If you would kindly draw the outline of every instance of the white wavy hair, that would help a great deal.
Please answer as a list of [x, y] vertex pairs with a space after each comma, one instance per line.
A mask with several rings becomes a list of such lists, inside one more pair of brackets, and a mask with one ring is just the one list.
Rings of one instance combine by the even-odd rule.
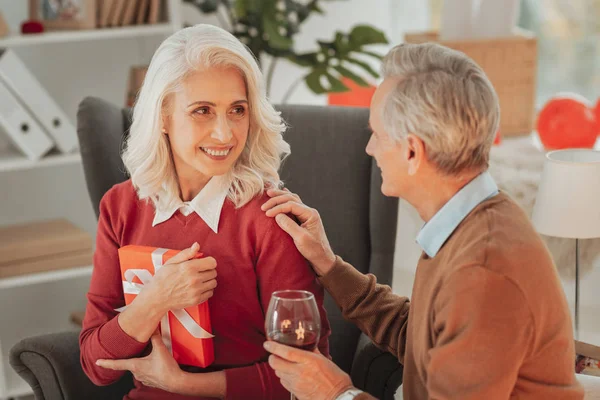
[[491, 147], [499, 124], [500, 114], [499, 100], [491, 83], [482, 69], [471, 59], [462, 53], [437, 44], [428, 43], [424, 44], [402, 44], [395, 47], [384, 58], [382, 68], [384, 78], [396, 77], [401, 78], [396, 86], [388, 96], [383, 107], [383, 119], [386, 129], [394, 139], [401, 139], [411, 133], [421, 138], [426, 144], [428, 158], [437, 166], [440, 171], [449, 175], [458, 175], [463, 171], [474, 169], [484, 170], [488, 168]]
[[181, 89], [184, 81], [188, 75], [213, 67], [236, 68], [245, 80], [249, 105], [250, 123], [246, 145], [229, 174], [231, 184], [228, 197], [237, 207], [241, 207], [257, 195], [261, 195], [266, 187], [277, 187], [281, 184], [278, 171], [282, 161], [290, 152], [289, 144], [283, 140], [282, 135], [286, 127], [280, 115], [269, 102], [266, 96], [263, 76], [253, 55], [240, 41], [227, 31], [212, 25], [200, 24], [178, 31], [165, 40], [159, 47], [153, 56], [133, 110], [133, 118], [122, 158], [140, 199], [152, 201], [156, 209], [163, 210], [171, 207], [179, 201], [179, 188], [168, 139], [162, 132], [164, 115], [169, 115], [172, 95]]

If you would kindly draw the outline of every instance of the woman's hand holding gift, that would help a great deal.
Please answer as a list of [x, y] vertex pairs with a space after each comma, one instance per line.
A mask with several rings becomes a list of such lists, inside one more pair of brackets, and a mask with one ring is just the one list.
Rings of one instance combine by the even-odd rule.
[[212, 257], [196, 258], [200, 246], [195, 242], [191, 247], [183, 250], [166, 262], [164, 266], [157, 271], [149, 285], [140, 293], [141, 301], [148, 301], [164, 313], [172, 309], [181, 309], [202, 303], [212, 297], [217, 284], [216, 260]]

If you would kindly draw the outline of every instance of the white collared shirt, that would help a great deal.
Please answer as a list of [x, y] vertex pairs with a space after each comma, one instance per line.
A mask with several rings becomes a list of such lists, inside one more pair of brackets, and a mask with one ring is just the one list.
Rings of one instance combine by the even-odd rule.
[[422, 228], [418, 235], [416, 240], [423, 250], [430, 258], [434, 258], [445, 243], [459, 225], [474, 208], [484, 201], [498, 194], [499, 192], [498, 188], [490, 173], [486, 171], [479, 175], [466, 185], [451, 198]]
[[218, 231], [218, 227], [222, 208], [227, 196], [230, 186], [230, 182], [226, 175], [212, 177], [202, 190], [190, 201], [186, 202], [179, 200], [179, 203], [167, 210], [156, 210], [154, 219], [152, 225], [153, 227], [169, 219], [179, 210], [186, 217], [194, 211], [216, 234]]

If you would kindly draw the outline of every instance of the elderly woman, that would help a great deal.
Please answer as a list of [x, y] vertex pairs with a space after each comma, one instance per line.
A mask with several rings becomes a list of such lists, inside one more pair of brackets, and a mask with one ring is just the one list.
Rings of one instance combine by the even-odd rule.
[[[133, 113], [133, 121], [122, 159], [132, 179], [111, 188], [101, 201], [94, 266], [83, 329], [80, 336], [81, 360], [84, 371], [96, 385], [108, 385], [120, 379], [126, 370], [133, 371], [135, 388], [124, 398], [149, 400], [153, 399], [216, 398], [239, 399], [288, 399], [289, 395], [266, 362], [268, 355], [261, 345], [265, 340], [264, 320], [271, 294], [280, 289], [303, 289], [315, 294], [323, 322], [319, 350], [328, 356], [329, 325], [322, 305], [323, 291], [314, 274], [287, 234], [261, 212], [261, 205], [269, 198], [263, 191], [280, 185], [278, 170], [282, 157], [289, 153], [289, 147], [282, 137], [284, 125], [279, 115], [266, 99], [262, 75], [252, 54], [232, 35], [214, 26], [198, 25], [177, 32], [163, 42], [153, 57]], [[179, 309], [198, 304], [210, 298], [215, 360], [208, 369], [178, 365], [155, 332], [163, 315], [170, 309]], [[119, 314], [114, 310], [125, 305], [117, 249], [131, 244], [183, 250], [158, 271], [153, 279], [123, 312]], [[206, 258], [195, 259], [199, 250]]]
[[[346, 318], [353, 322], [380, 347], [394, 354], [403, 365], [403, 392], [405, 400], [434, 399], [518, 399], [572, 400], [584, 398], [574, 374], [574, 345], [569, 308], [549, 253], [524, 212], [508, 195], [500, 192], [487, 170], [490, 151], [498, 126], [500, 105], [493, 87], [480, 67], [463, 54], [434, 44], [396, 46], [383, 60], [384, 80], [373, 97], [370, 112], [371, 137], [366, 149], [382, 170], [382, 194], [401, 198], [414, 206], [426, 223], [416, 239], [424, 252], [418, 262], [411, 299], [393, 294], [388, 286], [377, 285], [374, 276], [361, 274], [332, 252], [317, 212], [303, 204], [296, 195], [275, 189], [268, 191], [274, 197], [263, 206], [294, 239], [299, 249], [310, 262]], [[318, 354], [298, 351], [273, 342], [264, 344], [274, 355], [270, 360], [284, 386], [294, 392], [300, 400], [366, 400], [374, 398], [352, 387], [349, 377], [327, 359]], [[294, 213], [302, 225], [298, 225], [284, 213]]]

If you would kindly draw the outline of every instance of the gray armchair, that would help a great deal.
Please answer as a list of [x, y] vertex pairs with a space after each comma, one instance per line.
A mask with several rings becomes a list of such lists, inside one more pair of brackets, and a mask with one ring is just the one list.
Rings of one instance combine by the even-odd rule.
[[[391, 284], [397, 216], [397, 201], [383, 196], [380, 191], [381, 177], [378, 169], [364, 150], [368, 139], [368, 111], [360, 109], [290, 105], [278, 107], [289, 126], [285, 138], [291, 144], [292, 154], [284, 163], [281, 174], [282, 178], [291, 191], [297, 192], [306, 203], [320, 211], [334, 251], [362, 272], [376, 274], [380, 283]], [[97, 400], [121, 399], [131, 387], [131, 377], [127, 374], [119, 383], [106, 387], [96, 387], [84, 374], [79, 363], [78, 336], [74, 333], [60, 333], [24, 339], [10, 350], [10, 364], [32, 387], [38, 400], [78, 399]], [[121, 109], [98, 98], [86, 98], [80, 105], [78, 112], [78, 134], [88, 190], [97, 215], [100, 198], [111, 186], [126, 179], [120, 155], [123, 137], [129, 126], [129, 110]], [[353, 325], [345, 321], [335, 304], [328, 295], [325, 304], [332, 327], [330, 342], [331, 354], [337, 365], [351, 374], [354, 384], [381, 399], [393, 399], [396, 390], [402, 382], [402, 367], [394, 356], [378, 349]]]

